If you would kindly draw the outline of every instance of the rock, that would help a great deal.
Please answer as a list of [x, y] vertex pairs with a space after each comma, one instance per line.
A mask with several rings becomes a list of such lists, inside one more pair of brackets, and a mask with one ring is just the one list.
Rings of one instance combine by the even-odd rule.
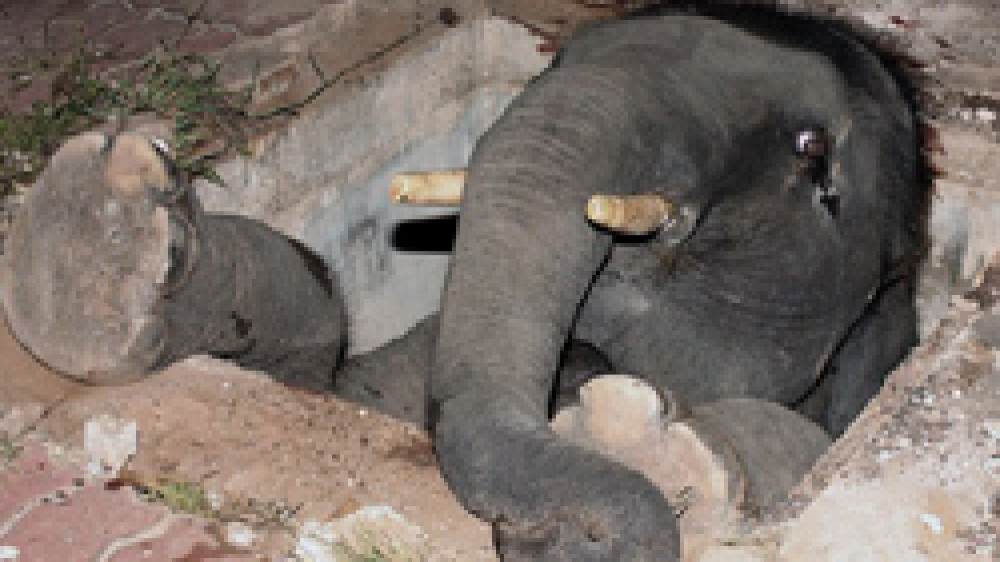
[[88, 457], [88, 472], [94, 477], [113, 477], [138, 450], [138, 427], [135, 421], [120, 420], [106, 414], [102, 414], [87, 421], [84, 427], [84, 449]]
[[955, 296], [966, 292], [979, 282], [994, 258], [1000, 236], [1000, 186], [995, 162], [1000, 162], [1000, 144], [987, 142], [980, 134], [949, 127], [940, 128], [939, 137], [945, 155], [940, 158], [939, 165], [949, 170], [947, 176], [936, 180], [934, 188], [935, 198], [930, 211], [929, 224], [931, 245], [926, 261], [922, 264], [917, 296], [921, 340], [926, 340], [953, 304]]
[[366, 506], [343, 518], [328, 522], [307, 521], [300, 526], [295, 549], [295, 555], [306, 562], [331, 562], [360, 559], [419, 560], [434, 561], [445, 559], [437, 555], [432, 556], [426, 533], [411, 523], [389, 506]]
[[12, 437], [16, 436], [38, 423], [44, 414], [44, 408], [42, 404], [36, 403], [26, 403], [12, 406], [4, 411], [3, 405], [0, 403], [0, 434], [5, 434]]
[[886, 560], [916, 561], [936, 561], [959, 560], [969, 555], [956, 540], [959, 528], [956, 514], [975, 502], [975, 498], [947, 495], [916, 474], [904, 474], [854, 486], [833, 486], [825, 490], [788, 529], [784, 536], [780, 552], [780, 560], [790, 562], [809, 560], [849, 560], [853, 562], [878, 562]]
[[256, 540], [256, 534], [250, 526], [242, 522], [229, 522], [225, 527], [225, 532], [226, 542], [231, 545], [238, 547], [248, 548], [252, 546]]

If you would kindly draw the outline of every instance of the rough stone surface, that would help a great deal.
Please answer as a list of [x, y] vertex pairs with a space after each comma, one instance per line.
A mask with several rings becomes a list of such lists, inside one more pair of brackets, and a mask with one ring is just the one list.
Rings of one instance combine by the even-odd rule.
[[431, 562], [443, 562], [455, 559], [434, 553], [429, 546], [426, 532], [410, 523], [400, 514], [388, 506], [367, 506], [336, 521], [321, 523], [310, 521], [302, 524], [297, 538], [295, 552], [302, 559], [318, 562], [333, 562], [354, 557], [382, 555], [401, 560], [417, 560]]

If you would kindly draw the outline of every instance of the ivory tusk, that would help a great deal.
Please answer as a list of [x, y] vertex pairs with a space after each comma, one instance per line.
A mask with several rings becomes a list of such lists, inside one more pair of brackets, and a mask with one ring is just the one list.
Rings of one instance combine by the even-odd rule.
[[[587, 218], [596, 224], [620, 234], [645, 235], [655, 232], [674, 216], [677, 210], [674, 204], [656, 193], [624, 196], [593, 195], [588, 202], [586, 213]], [[394, 203], [424, 206], [457, 206], [461, 204], [466, 171], [462, 169], [399, 173], [391, 181], [389, 190], [390, 198]]]
[[599, 225], [617, 233], [633, 235], [646, 235], [656, 231], [676, 213], [676, 206], [658, 194], [642, 194], [625, 196], [593, 195], [587, 203], [587, 218]]
[[421, 172], [410, 172], [397, 174], [390, 182], [390, 199], [395, 203], [430, 206], [460, 206], [463, 188], [466, 174], [464, 170], [445, 170]]

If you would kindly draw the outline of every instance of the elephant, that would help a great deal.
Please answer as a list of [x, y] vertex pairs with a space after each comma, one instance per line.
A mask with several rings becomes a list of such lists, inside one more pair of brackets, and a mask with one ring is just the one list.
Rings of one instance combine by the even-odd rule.
[[[529, 83], [477, 143], [469, 160], [456, 241], [445, 284], [429, 378], [429, 413], [436, 454], [447, 482], [465, 507], [492, 525], [497, 549], [504, 560], [676, 560], [679, 556], [677, 522], [669, 502], [639, 473], [556, 436], [547, 424], [560, 356], [571, 339], [590, 342], [617, 370], [670, 390], [689, 405], [746, 397], [799, 407], [836, 437], [856, 415], [915, 341], [914, 267], [923, 249], [925, 194], [914, 91], [893, 64], [843, 26], [809, 16], [758, 7], [695, 6], [683, 9], [661, 7], [581, 30], [566, 41], [549, 67]], [[662, 196], [680, 211], [653, 235], [622, 235], [588, 222], [583, 212], [592, 194]]]
[[[187, 187], [178, 191], [163, 150], [135, 136], [86, 136], [63, 155], [85, 165], [52, 169], [51, 178], [64, 177], [68, 220], [43, 220], [62, 208], [38, 201], [39, 220], [17, 219], [10, 263], [42, 268], [37, 276], [22, 267], [8, 267], [0, 288], [14, 332], [41, 357], [91, 383], [124, 382], [193, 352], [217, 354], [315, 388], [333, 390], [429, 427], [443, 475], [466, 508], [493, 525], [497, 550], [505, 560], [677, 560], [680, 551], [675, 511], [654, 485], [637, 472], [554, 434], [547, 421], [592, 375], [615, 371], [638, 377], [693, 407], [747, 398], [795, 407], [838, 436], [916, 340], [913, 267], [922, 254], [926, 197], [913, 91], [892, 65], [847, 29], [821, 19], [764, 8], [670, 4], [577, 32], [477, 143], [469, 163], [461, 219], [439, 311], [405, 336], [369, 354], [342, 362], [347, 315], [337, 290], [304, 249], [251, 220], [202, 213]], [[593, 194], [662, 196], [678, 211], [650, 235], [619, 233], [587, 221], [584, 211]], [[62, 346], [73, 343], [97, 358], [82, 367]], [[89, 194], [73, 188], [91, 180], [103, 190]], [[83, 267], [87, 276], [72, 275], [70, 265]]]
[[[404, 336], [366, 354], [347, 358], [348, 311], [338, 276], [307, 246], [250, 217], [205, 211], [190, 181], [175, 165], [168, 142], [140, 131], [86, 132], [67, 139], [56, 151], [17, 215], [0, 272], [0, 311], [16, 338], [38, 359], [65, 376], [93, 385], [123, 384], [145, 378], [190, 355], [205, 354], [226, 359], [246, 368], [263, 371], [283, 384], [320, 392], [333, 392], [425, 428], [427, 424], [426, 386], [437, 329], [437, 316], [429, 315]], [[562, 407], [578, 400], [580, 387], [589, 379], [611, 370], [608, 360], [591, 346], [578, 342], [568, 349], [558, 378], [563, 382], [553, 404]]]

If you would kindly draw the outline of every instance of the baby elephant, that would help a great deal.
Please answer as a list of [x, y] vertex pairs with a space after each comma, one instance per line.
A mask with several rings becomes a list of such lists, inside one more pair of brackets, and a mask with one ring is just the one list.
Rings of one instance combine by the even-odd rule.
[[[747, 8], [705, 6], [694, 11], [656, 11], [586, 29], [568, 41], [551, 66], [527, 87], [476, 145], [465, 180], [461, 221], [444, 296], [430, 385], [431, 416], [438, 459], [451, 488], [470, 510], [494, 525], [498, 549], [506, 560], [676, 561], [680, 551], [676, 519], [664, 495], [641, 474], [557, 435], [546, 424], [556, 365], [569, 338], [587, 341], [609, 358], [616, 371], [632, 374], [692, 405], [743, 397], [802, 407], [835, 436], [857, 414], [915, 339], [912, 266], [921, 246], [921, 211], [925, 202], [914, 110], [904, 87], [873, 52], [837, 26], [805, 17]], [[635, 196], [663, 202], [654, 234], [626, 228], [632, 211], [608, 209]], [[604, 226], [586, 220], [588, 201]]]

